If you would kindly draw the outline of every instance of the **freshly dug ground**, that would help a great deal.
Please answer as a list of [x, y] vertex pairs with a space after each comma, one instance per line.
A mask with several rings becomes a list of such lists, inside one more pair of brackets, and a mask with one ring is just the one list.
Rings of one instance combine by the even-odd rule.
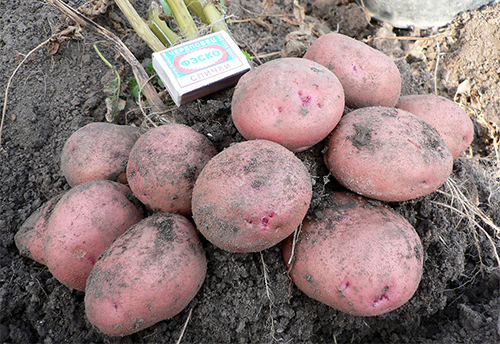
[[[500, 275], [496, 252], [500, 244], [494, 224], [500, 224], [500, 198], [497, 149], [500, 106], [500, 6], [489, 6], [457, 16], [454, 22], [443, 28], [432, 30], [399, 30], [368, 19], [363, 11], [351, 1], [303, 1], [226, 0], [231, 22], [229, 27], [240, 47], [250, 54], [255, 66], [281, 56], [301, 56], [304, 48], [322, 32], [337, 31], [368, 43], [395, 59], [403, 77], [403, 94], [435, 93], [460, 102], [475, 122], [475, 139], [469, 150], [455, 161], [453, 176], [435, 193], [412, 201], [389, 204], [409, 220], [421, 237], [425, 251], [423, 278], [414, 297], [402, 307], [385, 315], [373, 317], [355, 317], [336, 311], [307, 297], [291, 284], [278, 245], [261, 253], [239, 254], [225, 252], [203, 240], [208, 260], [208, 274], [200, 292], [186, 309], [177, 316], [131, 336], [115, 338], [102, 335], [84, 316], [83, 293], [61, 285], [43, 266], [20, 255], [12, 239], [24, 220], [44, 202], [69, 187], [61, 173], [59, 161], [63, 143], [73, 132], [87, 123], [106, 120], [105, 84], [114, 78], [114, 73], [96, 54], [92, 44], [101, 39], [85, 29], [72, 28], [49, 4], [41, 0], [1, 0], [0, 5], [0, 79], [4, 91], [12, 73], [24, 55], [57, 32], [68, 29], [49, 45], [35, 51], [20, 68], [10, 85], [0, 157], [0, 343], [176, 343], [179, 339], [183, 343], [500, 343]], [[158, 124], [168, 115], [206, 135], [219, 150], [242, 140], [230, 118], [232, 87], [177, 108], [163, 93], [169, 112], [151, 119]], [[314, 182], [314, 194], [310, 214], [320, 212], [328, 193], [341, 188], [328, 174], [321, 158], [321, 144], [297, 155], [308, 167]], [[112, 6], [94, 19], [118, 35], [145, 67], [151, 62], [151, 51], [130, 28], [116, 7]], [[120, 95], [127, 105], [114, 122], [148, 128], [134, 96], [125, 87]], [[98, 49], [119, 70], [124, 87], [132, 75], [129, 66], [104, 43]], [[144, 15], [149, 1], [136, 0], [133, 5]], [[85, 4], [84, 0], [70, 0], [73, 8]], [[111, 1], [92, 1], [105, 7]]]

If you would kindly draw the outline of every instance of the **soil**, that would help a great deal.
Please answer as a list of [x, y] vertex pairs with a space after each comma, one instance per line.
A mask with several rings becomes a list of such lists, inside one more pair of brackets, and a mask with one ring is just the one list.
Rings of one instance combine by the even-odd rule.
[[[383, 23], [368, 20], [363, 10], [351, 1], [299, 1], [307, 16], [300, 28], [300, 9], [290, 0], [262, 1], [227, 1], [232, 23], [229, 27], [239, 45], [252, 56], [255, 65], [283, 56], [300, 56], [317, 35], [330, 30], [343, 33], [372, 45], [395, 59], [403, 77], [403, 94], [436, 93], [459, 102], [468, 112], [475, 124], [475, 139], [470, 149], [455, 161], [453, 175], [437, 192], [415, 200], [388, 204], [410, 221], [420, 235], [425, 252], [424, 274], [416, 294], [401, 308], [381, 316], [359, 317], [344, 314], [307, 297], [289, 282], [279, 245], [259, 253], [247, 254], [225, 252], [203, 240], [208, 260], [208, 275], [199, 293], [186, 309], [176, 316], [130, 336], [114, 338], [102, 334], [86, 320], [82, 292], [70, 289], [56, 280], [44, 266], [20, 255], [12, 239], [28, 216], [53, 196], [69, 188], [60, 170], [60, 153], [65, 140], [77, 129], [90, 122], [105, 121], [106, 108], [104, 86], [115, 74], [96, 54], [92, 44], [101, 39], [85, 29], [71, 31], [75, 34], [60, 44], [58, 54], [49, 54], [45, 47], [34, 52], [13, 78], [9, 91], [6, 116], [2, 136], [0, 161], [0, 343], [175, 343], [328, 343], [500, 343], [500, 272], [495, 255], [500, 243], [491, 224], [500, 223], [500, 196], [497, 161], [500, 102], [500, 6], [490, 6], [458, 15], [450, 25], [437, 29], [395, 29]], [[2, 1], [0, 5], [0, 78], [3, 90], [22, 57], [54, 34], [62, 22], [61, 15], [46, 2], [27, 0]], [[233, 87], [177, 107], [162, 92], [170, 113], [175, 119], [206, 135], [219, 150], [243, 139], [231, 122], [230, 109]], [[322, 143], [297, 155], [308, 167], [315, 183], [310, 215], [319, 212], [326, 202], [328, 192], [341, 188], [327, 173], [321, 158]], [[145, 67], [151, 62], [151, 51], [128, 26], [116, 7], [112, 6], [94, 20], [117, 34]], [[125, 88], [120, 95], [127, 105], [114, 122], [145, 127], [147, 123], [131, 93]], [[128, 65], [104, 43], [98, 49], [120, 72], [125, 85], [132, 74]], [[147, 0], [135, 0], [134, 5], [143, 16], [148, 6]], [[475, 208], [486, 216], [466, 215]], [[70, 4], [76, 8], [85, 1], [70, 0]], [[166, 116], [154, 116], [155, 123], [163, 122]], [[471, 205], [463, 208], [460, 201]]]

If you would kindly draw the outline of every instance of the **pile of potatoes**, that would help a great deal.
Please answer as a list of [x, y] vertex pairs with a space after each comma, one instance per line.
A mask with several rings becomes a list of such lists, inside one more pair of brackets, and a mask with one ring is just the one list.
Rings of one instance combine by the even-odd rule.
[[[283, 242], [284, 265], [296, 286], [309, 296], [334, 308], [354, 315], [373, 316], [394, 310], [410, 299], [421, 281], [424, 254], [419, 237], [409, 222], [384, 203], [408, 200], [431, 193], [441, 186], [451, 173], [454, 159], [466, 149], [473, 137], [472, 122], [461, 108], [450, 100], [432, 95], [401, 96], [401, 78], [395, 63], [382, 53], [359, 41], [336, 33], [324, 35], [313, 43], [303, 58], [283, 58], [268, 62], [248, 72], [237, 82], [232, 101], [232, 117], [237, 130], [247, 139], [218, 152], [208, 138], [184, 125], [167, 124], [142, 132], [137, 128], [106, 123], [92, 123], [76, 131], [67, 141], [61, 154], [61, 169], [72, 189], [50, 200], [28, 218], [15, 236], [16, 244], [22, 254], [46, 266], [59, 281], [72, 288], [85, 292], [85, 309], [89, 321], [106, 334], [116, 336], [128, 335], [176, 315], [192, 300], [201, 287], [207, 271], [207, 261], [199, 237], [200, 233], [213, 245], [230, 252], [258, 252]], [[324, 161], [333, 176], [347, 191], [331, 194], [326, 208], [317, 216], [306, 217], [312, 200], [312, 181], [306, 166], [295, 154], [325, 142]]]

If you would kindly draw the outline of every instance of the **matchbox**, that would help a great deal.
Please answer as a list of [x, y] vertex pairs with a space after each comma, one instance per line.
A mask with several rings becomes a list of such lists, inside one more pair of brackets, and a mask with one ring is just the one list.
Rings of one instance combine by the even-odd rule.
[[153, 54], [153, 67], [160, 77], [177, 106], [227, 87], [236, 83], [242, 75], [251, 69], [248, 59], [241, 51], [227, 32], [221, 31], [186, 42]]

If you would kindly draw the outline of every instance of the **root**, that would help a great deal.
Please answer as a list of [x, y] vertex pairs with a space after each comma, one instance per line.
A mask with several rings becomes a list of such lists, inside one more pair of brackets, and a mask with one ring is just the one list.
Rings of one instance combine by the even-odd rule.
[[272, 314], [272, 310], [274, 305], [274, 297], [270, 286], [269, 277], [268, 272], [269, 274], [268, 268], [265, 262], [263, 253], [261, 252], [260, 251], [260, 256], [262, 264], [263, 270], [264, 281], [266, 293], [266, 295], [269, 301], [269, 310], [270, 332], [270, 336], [273, 342], [274, 341], [283, 341], [275, 337], [274, 318]]
[[20, 68], [28, 59], [33, 53], [50, 42], [52, 38], [52, 37], [41, 43], [33, 49], [27, 54], [24, 57], [17, 66], [9, 78], [6, 87], [4, 95], [4, 102], [2, 111], [2, 115], [0, 121], [0, 153], [4, 153], [6, 151], [2, 147], [2, 134], [3, 128], [6, 112], [8, 100], [8, 92], [13, 79], [17, 72]]
[[194, 308], [191, 308], [188, 314], [188, 316], [181, 330], [181, 332], [177, 341], [176, 344], [180, 344], [182, 340], [184, 334], [188, 324], [191, 318], [192, 313], [193, 309]]
[[288, 267], [288, 273], [289, 273], [292, 267], [293, 259], [294, 261], [296, 243], [297, 243], [300, 233], [302, 229], [302, 223], [300, 223], [300, 224], [295, 230], [293, 234], [292, 249], [290, 257], [287, 263]]
[[[484, 212], [465, 195], [462, 189], [454, 179], [451, 177], [446, 181], [445, 185], [449, 192], [438, 190], [438, 192], [450, 198], [450, 204], [446, 204], [441, 202], [432, 202], [438, 205], [445, 207], [455, 212], [466, 219], [470, 228], [473, 229], [479, 229], [485, 236], [491, 245], [499, 270], [500, 268], [500, 257], [496, 246], [494, 240], [487, 230], [482, 226], [478, 219], [491, 228], [494, 232], [495, 237], [500, 237], [500, 227], [495, 224]], [[476, 235], [476, 231], [473, 231], [476, 242], [479, 250], [479, 242]]]

